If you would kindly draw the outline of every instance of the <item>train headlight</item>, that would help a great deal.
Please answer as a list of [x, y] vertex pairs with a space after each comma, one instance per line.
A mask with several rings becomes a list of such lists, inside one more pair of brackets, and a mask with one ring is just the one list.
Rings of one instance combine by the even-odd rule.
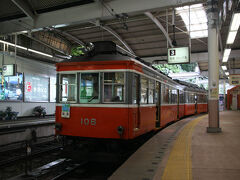
[[57, 131], [61, 131], [62, 127], [62, 124], [61, 123], [57, 123], [55, 124], [55, 128]]
[[118, 134], [121, 136], [122, 136], [124, 131], [124, 127], [122, 126], [118, 126], [117, 129]]

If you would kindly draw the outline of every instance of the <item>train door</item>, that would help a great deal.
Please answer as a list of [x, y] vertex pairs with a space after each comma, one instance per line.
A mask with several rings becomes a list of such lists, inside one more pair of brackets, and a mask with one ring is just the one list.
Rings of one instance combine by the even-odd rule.
[[161, 116], [160, 117], [161, 110], [160, 112], [161, 106], [160, 107], [161, 103], [161, 86], [160, 82], [156, 82], [155, 98], [156, 108], [156, 127], [160, 127], [160, 118]]
[[134, 111], [135, 125], [135, 129], [139, 129], [140, 127], [140, 76], [136, 74], [134, 74], [133, 79], [133, 104], [136, 104], [137, 106], [135, 113]]

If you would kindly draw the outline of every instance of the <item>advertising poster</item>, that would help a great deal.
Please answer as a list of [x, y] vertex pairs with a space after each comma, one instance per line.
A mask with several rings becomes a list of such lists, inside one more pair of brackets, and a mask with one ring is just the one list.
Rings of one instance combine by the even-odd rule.
[[49, 92], [49, 78], [33, 75], [29, 74], [25, 74], [25, 101], [34, 102], [48, 102]]

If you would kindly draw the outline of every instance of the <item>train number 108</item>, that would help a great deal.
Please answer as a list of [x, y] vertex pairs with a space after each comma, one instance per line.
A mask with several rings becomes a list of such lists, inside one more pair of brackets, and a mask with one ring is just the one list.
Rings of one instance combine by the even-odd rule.
[[85, 126], [91, 125], [92, 126], [96, 126], [96, 119], [94, 118], [89, 119], [87, 118], [81, 118], [81, 125], [87, 125]]

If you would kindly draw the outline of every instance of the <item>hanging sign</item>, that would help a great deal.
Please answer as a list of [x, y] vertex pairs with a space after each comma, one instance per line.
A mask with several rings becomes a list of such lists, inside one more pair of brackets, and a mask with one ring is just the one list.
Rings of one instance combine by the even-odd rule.
[[174, 64], [185, 63], [189, 63], [190, 59], [189, 58], [189, 47], [181, 47], [177, 48], [169, 48], [168, 51], [168, 64]]
[[240, 85], [240, 74], [231, 74], [233, 75], [229, 75], [229, 84], [232, 85]]
[[15, 76], [16, 74], [16, 65], [14, 64], [10, 64], [12, 65], [3, 65], [2, 72], [4, 77], [5, 76]]

